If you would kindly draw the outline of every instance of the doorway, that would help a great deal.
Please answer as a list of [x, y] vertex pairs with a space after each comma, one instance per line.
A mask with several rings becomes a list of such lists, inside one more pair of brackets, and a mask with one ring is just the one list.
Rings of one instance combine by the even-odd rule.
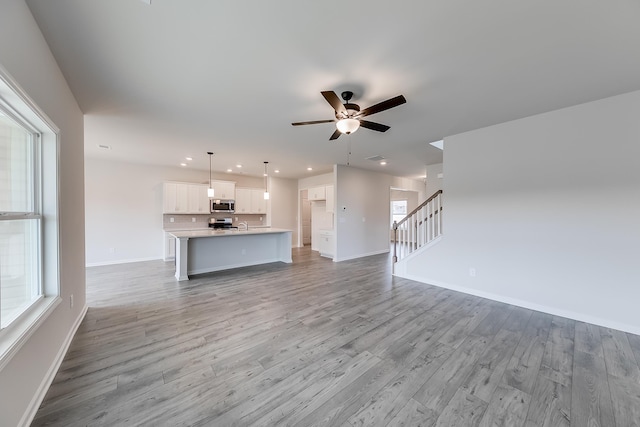
[[308, 191], [309, 190], [305, 189], [300, 191], [301, 205], [301, 226], [302, 246], [311, 245], [311, 203], [308, 199]]

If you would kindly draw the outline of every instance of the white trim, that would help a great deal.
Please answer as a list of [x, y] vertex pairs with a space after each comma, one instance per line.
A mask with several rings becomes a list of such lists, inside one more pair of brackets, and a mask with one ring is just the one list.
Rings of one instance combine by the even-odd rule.
[[365, 257], [369, 256], [378, 255], [391, 252], [390, 251], [390, 249], [386, 249], [384, 250], [376, 251], [357, 255], [344, 258], [337, 259], [335, 256], [333, 260], [335, 262], [339, 262], [351, 260]]
[[503, 303], [517, 306], [574, 320], [588, 323], [618, 330], [638, 335], [640, 335], [640, 328], [634, 325], [625, 324], [586, 314], [533, 303], [520, 299], [507, 297], [502, 295], [480, 291], [479, 290], [423, 278], [410, 275], [397, 276], [434, 286], [440, 287], [467, 294], [476, 296]]
[[90, 263], [86, 263], [86, 267], [106, 266], [108, 265], [123, 264], [139, 262], [151, 261], [160, 260], [164, 261], [163, 257], [146, 257], [148, 258], [127, 259], [110, 261], [106, 261]]
[[443, 237], [442, 232], [439, 236], [432, 240], [428, 243], [396, 262], [394, 267], [393, 274], [402, 277], [406, 277], [406, 272], [407, 262], [418, 255], [435, 245], [439, 243]]
[[30, 307], [25, 313], [6, 328], [2, 330], [2, 340], [0, 346], [0, 371], [2, 371], [9, 362], [32, 335], [50, 315], [63, 299], [59, 296], [54, 296], [43, 298]]
[[80, 314], [69, 331], [56, 356], [39, 386], [21, 419], [18, 425], [26, 427], [30, 425], [35, 417], [40, 406], [61, 365], [74, 337], [86, 314], [88, 307], [86, 303]]

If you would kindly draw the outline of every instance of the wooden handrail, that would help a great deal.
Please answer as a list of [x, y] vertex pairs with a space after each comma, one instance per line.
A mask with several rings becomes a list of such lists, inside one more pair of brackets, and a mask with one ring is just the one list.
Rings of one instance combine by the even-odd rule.
[[411, 216], [427, 204], [434, 199], [440, 194], [442, 194], [443, 190], [438, 190], [431, 196], [425, 201], [408, 214], [403, 218], [400, 222], [394, 223], [394, 227], [396, 227], [396, 228], [406, 221]]

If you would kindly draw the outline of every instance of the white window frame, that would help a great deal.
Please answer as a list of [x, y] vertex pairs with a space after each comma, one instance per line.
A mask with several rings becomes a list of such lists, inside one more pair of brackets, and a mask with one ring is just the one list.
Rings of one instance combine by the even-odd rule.
[[[61, 302], [60, 291], [59, 256], [59, 196], [59, 179], [58, 172], [60, 131], [57, 127], [16, 82], [2, 66], [0, 66], [0, 102], [5, 112], [20, 124], [26, 125], [28, 129], [39, 136], [34, 145], [38, 146], [35, 153], [34, 177], [36, 190], [34, 197], [34, 209], [37, 215], [23, 215], [22, 218], [39, 218], [40, 268], [39, 272], [42, 294], [36, 301], [5, 328], [0, 330], [0, 370], [2, 370], [11, 359]], [[15, 219], [19, 219], [21, 215], [11, 215]]]

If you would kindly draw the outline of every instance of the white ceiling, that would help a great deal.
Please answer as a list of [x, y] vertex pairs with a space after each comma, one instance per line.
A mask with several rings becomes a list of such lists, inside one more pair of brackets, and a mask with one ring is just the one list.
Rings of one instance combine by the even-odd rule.
[[[351, 140], [351, 165], [408, 177], [424, 176], [425, 165], [442, 162], [442, 152], [428, 144], [449, 135], [626, 92], [640, 89], [640, 2], [633, 0], [552, 0], [518, 1], [508, 0], [338, 1], [280, 0], [272, 1], [152, 0], [151, 6], [140, 0], [26, 0], [85, 115], [86, 156], [177, 166], [187, 155], [195, 158], [188, 167], [208, 170], [207, 151], [214, 151], [214, 170], [221, 171], [242, 163], [244, 173], [261, 176], [265, 160], [284, 177], [297, 178], [328, 171], [334, 163], [345, 164]], [[408, 103], [367, 118], [391, 126], [386, 134], [363, 129], [334, 141], [327, 140], [334, 130], [333, 123], [293, 127], [290, 122], [333, 118], [333, 112], [319, 91], [354, 91], [354, 101], [363, 108], [402, 93]], [[390, 162], [384, 167], [364, 158], [379, 155]], [[111, 151], [97, 148], [99, 144], [111, 146]]]

